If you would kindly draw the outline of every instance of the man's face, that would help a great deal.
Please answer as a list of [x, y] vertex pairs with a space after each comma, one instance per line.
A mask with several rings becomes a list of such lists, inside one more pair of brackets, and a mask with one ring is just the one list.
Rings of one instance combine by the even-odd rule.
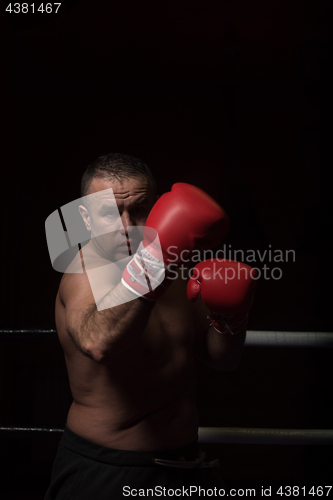
[[[155, 201], [152, 189], [147, 180], [143, 178], [128, 178], [121, 181], [96, 178], [92, 180], [88, 194], [98, 193], [98, 196], [91, 196], [88, 208], [80, 207], [80, 211], [87, 228], [91, 233], [91, 241], [95, 251], [103, 258], [114, 261], [123, 259], [135, 251], [142, 238], [143, 228], [149, 213]], [[113, 197], [108, 190], [112, 187]]]

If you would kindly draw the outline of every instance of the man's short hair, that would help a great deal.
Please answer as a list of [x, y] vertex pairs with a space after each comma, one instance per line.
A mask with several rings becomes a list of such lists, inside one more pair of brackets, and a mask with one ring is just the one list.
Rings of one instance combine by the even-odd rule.
[[89, 165], [83, 174], [81, 181], [81, 197], [86, 196], [89, 192], [90, 184], [94, 178], [106, 179], [110, 180], [115, 179], [121, 182], [123, 180], [129, 178], [143, 178], [148, 180], [152, 188], [154, 195], [156, 195], [156, 182], [150, 170], [144, 162], [132, 156], [119, 153], [112, 153], [108, 154], [102, 155]]

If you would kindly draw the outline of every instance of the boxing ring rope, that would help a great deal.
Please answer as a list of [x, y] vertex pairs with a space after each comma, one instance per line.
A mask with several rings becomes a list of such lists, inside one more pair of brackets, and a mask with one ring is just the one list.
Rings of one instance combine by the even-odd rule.
[[276, 331], [247, 331], [247, 337], [245, 342], [245, 346], [279, 347], [302, 347], [333, 348], [333, 333], [327, 332], [310, 332]]
[[[333, 430], [325, 429], [278, 429], [199, 427], [199, 443], [207, 443], [221, 444], [225, 443], [246, 444], [315, 445], [333, 445]], [[333, 348], [333, 333], [321, 332], [289, 332], [267, 331], [248, 331], [245, 346], [268, 347], [288, 347]], [[49, 437], [60, 438], [65, 429], [45, 426], [33, 427], [22, 427], [14, 425], [10, 426], [0, 426], [0, 438], [42, 438]], [[0, 340], [45, 339], [57, 338], [56, 330], [52, 329], [24, 329], [20, 330], [8, 329], [0, 329]]]
[[204, 443], [219, 443], [248, 444], [261, 444], [306, 445], [333, 445], [333, 430], [303, 429], [275, 429], [253, 428], [230, 428], [208, 427], [201, 427], [199, 430], [199, 442]]
[[[327, 332], [310, 332], [266, 331], [254, 331], [248, 330], [246, 339], [245, 346], [270, 347], [300, 347], [323, 348], [333, 348], [333, 333]], [[0, 340], [42, 339], [57, 338], [56, 330], [52, 329], [0, 329]]]
[[[208, 427], [199, 427], [199, 443], [208, 444], [223, 444], [227, 443], [240, 444], [259, 444], [302, 445], [333, 445], [333, 430], [303, 429], [274, 429], [252, 428], [230, 428]], [[53, 438], [60, 438], [65, 429], [61, 428], [55, 428], [43, 426], [35, 427], [0, 426], [0, 437], [8, 438], [43, 438], [48, 437]]]

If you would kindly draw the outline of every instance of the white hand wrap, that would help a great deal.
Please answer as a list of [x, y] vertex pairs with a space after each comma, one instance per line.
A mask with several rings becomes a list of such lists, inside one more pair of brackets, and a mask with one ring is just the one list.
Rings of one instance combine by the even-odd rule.
[[[152, 292], [165, 280], [165, 270], [166, 266], [164, 265], [163, 261], [156, 257], [150, 250], [154, 249], [151, 247], [145, 247], [142, 242], [141, 242], [136, 253], [127, 265], [122, 278], [122, 284], [127, 288], [140, 297], [150, 293], [151, 297], [143, 297], [147, 299], [154, 299]], [[159, 256], [163, 258], [161, 252]]]

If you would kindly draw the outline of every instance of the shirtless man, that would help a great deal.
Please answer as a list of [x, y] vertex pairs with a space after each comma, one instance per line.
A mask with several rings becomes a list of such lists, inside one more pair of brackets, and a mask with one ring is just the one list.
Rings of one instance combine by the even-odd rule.
[[[195, 392], [195, 358], [218, 370], [233, 370], [238, 365], [245, 337], [245, 322], [235, 335], [223, 335], [207, 321], [208, 310], [202, 301], [194, 303], [188, 300], [186, 290], [187, 282], [182, 276], [168, 281], [168, 287], [149, 300], [132, 289], [130, 280], [121, 280], [123, 271], [116, 272], [109, 281], [109, 291], [103, 292], [98, 309], [86, 268], [83, 273], [66, 272], [62, 278], [56, 300], [56, 323], [58, 335], [64, 352], [73, 399], [68, 415], [66, 427], [53, 468], [51, 484], [45, 499], [92, 499], [94, 494], [96, 500], [122, 498], [130, 491], [137, 496], [139, 489], [167, 486], [175, 490], [189, 485], [224, 486], [219, 478], [200, 456], [197, 445], [198, 421]], [[115, 262], [128, 257], [128, 245], [137, 248], [136, 228], [144, 226], [157, 198], [153, 179], [147, 167], [140, 161], [128, 156], [115, 154], [101, 157], [87, 169], [82, 182], [82, 195], [101, 193], [98, 204], [80, 207], [80, 213], [92, 238], [76, 258], [75, 265], [108, 261], [111, 255]], [[98, 235], [109, 214], [106, 200], [110, 187], [113, 192], [123, 227], [112, 240]], [[170, 218], [170, 210], [163, 214], [163, 202], [150, 220]], [[109, 308], [107, 300], [115, 297], [117, 305]], [[188, 469], [180, 467], [185, 463], [192, 467]], [[194, 199], [194, 211], [199, 209]], [[221, 219], [226, 216], [221, 208]], [[178, 201], [176, 195], [172, 207]]]

